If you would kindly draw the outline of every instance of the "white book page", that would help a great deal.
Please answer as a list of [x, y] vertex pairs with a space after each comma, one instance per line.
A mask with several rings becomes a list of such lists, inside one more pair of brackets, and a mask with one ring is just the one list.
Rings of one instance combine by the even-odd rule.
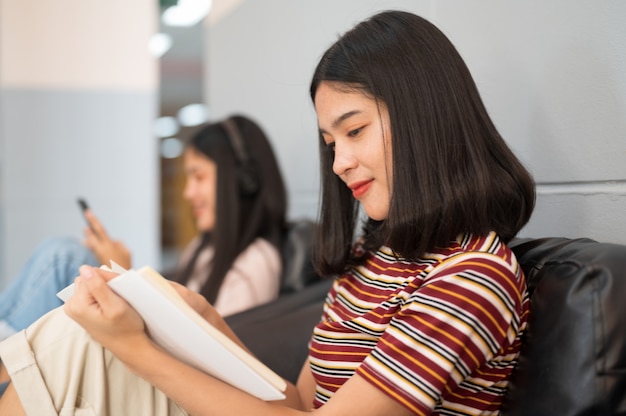
[[[211, 325], [193, 310], [178, 294], [168, 281], [150, 267], [144, 267], [139, 270], [126, 270], [112, 262], [112, 268], [102, 266], [106, 270], [122, 273], [108, 282], [109, 286], [129, 303], [143, 317], [149, 335], [154, 341], [177, 358], [236, 387], [264, 400], [280, 400], [285, 398], [286, 381]], [[56, 294], [64, 301], [73, 294], [73, 284]]]

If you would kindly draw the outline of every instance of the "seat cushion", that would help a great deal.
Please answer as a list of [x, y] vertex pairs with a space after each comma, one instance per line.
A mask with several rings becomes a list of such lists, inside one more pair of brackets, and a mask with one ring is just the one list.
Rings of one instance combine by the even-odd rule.
[[510, 243], [525, 272], [531, 296], [531, 313], [528, 330], [516, 372], [512, 380], [503, 409], [503, 415], [563, 416], [586, 415], [611, 415], [626, 414], [626, 246], [600, 243], [587, 239], [546, 238], [542, 239], [517, 239]]
[[308, 345], [315, 326], [321, 318], [324, 299], [332, 283], [332, 279], [325, 279], [309, 285], [303, 290], [281, 296], [274, 301], [225, 318], [229, 325], [242, 341], [254, 355], [283, 378], [295, 383], [302, 367], [308, 355]]
[[288, 223], [282, 250], [282, 256], [284, 261], [280, 293], [282, 295], [299, 291], [312, 284], [318, 282], [320, 278], [315, 271], [312, 262], [312, 249], [314, 234], [316, 227], [316, 223], [308, 219], [301, 219], [299, 220], [294, 220]]

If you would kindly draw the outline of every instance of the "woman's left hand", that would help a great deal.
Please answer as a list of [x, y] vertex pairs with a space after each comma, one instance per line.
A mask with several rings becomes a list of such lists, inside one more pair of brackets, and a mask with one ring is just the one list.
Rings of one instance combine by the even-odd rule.
[[174, 288], [186, 303], [212, 325], [217, 326], [222, 320], [222, 318], [212, 305], [207, 301], [205, 297], [198, 293], [189, 289], [182, 285], [174, 281], [170, 281], [171, 286]]
[[107, 281], [113, 278], [116, 274], [89, 266], [81, 266], [79, 276], [75, 279], [76, 286], [75, 293], [65, 304], [64, 308], [67, 315], [83, 327], [94, 339], [124, 361], [124, 355], [136, 352], [141, 345], [150, 342], [145, 331], [144, 322], [137, 312], [123, 299], [119, 296], [107, 285]]

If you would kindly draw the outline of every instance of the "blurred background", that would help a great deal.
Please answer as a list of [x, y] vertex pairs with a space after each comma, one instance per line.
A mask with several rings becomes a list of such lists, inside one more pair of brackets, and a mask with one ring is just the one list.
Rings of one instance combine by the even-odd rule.
[[538, 184], [537, 209], [522, 236], [589, 237], [603, 241], [625, 243], [626, 219], [626, 2], [619, 0], [596, 1], [542, 0], [503, 2], [495, 0], [299, 0], [147, 0], [91, 2], [80, 0], [0, 0], [0, 289], [11, 279], [41, 239], [57, 235], [82, 235], [83, 222], [75, 199], [84, 196], [113, 237], [123, 240], [133, 252], [135, 265], [167, 266], [194, 234], [193, 224], [181, 194], [184, 183], [180, 154], [182, 142], [199, 124], [239, 112], [256, 120], [271, 138], [289, 188], [289, 218], [317, 217], [318, 189], [316, 118], [308, 94], [308, 84], [314, 67], [324, 50], [341, 34], [362, 19], [386, 8], [412, 11], [433, 21], [450, 37], [468, 63], [487, 106], [502, 134], [535, 176]]

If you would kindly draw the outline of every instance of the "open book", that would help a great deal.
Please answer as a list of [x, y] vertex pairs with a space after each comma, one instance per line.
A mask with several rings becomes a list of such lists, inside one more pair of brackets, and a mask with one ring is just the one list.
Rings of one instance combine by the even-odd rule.
[[[111, 268], [101, 267], [121, 274], [108, 282], [109, 286], [129, 303], [143, 317], [149, 335], [158, 345], [182, 361], [263, 400], [275, 400], [284, 399], [285, 381], [261, 362], [206, 321], [186, 303], [164, 277], [148, 266], [135, 270], [126, 270], [113, 263]], [[57, 294], [64, 302], [72, 295], [74, 287], [71, 285]]]

